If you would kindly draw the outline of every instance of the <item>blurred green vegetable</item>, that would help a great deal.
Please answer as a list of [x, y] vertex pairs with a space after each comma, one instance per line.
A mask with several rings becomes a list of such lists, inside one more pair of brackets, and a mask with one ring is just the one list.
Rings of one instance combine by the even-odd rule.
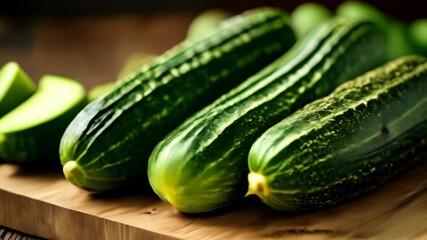
[[294, 10], [291, 14], [291, 21], [295, 32], [298, 38], [302, 37], [312, 30], [324, 21], [332, 17], [333, 17], [333, 12], [324, 6], [318, 3], [314, 2], [307, 2], [300, 5], [296, 8]]
[[155, 54], [144, 52], [137, 52], [133, 54], [127, 59], [127, 60], [124, 65], [119, 72], [118, 77], [118, 81], [119, 83], [126, 80], [127, 77], [131, 74], [137, 71], [144, 65], [151, 62], [156, 56]]
[[389, 26], [389, 20], [388, 16], [381, 11], [375, 7], [367, 3], [361, 1], [357, 1], [351, 0], [353, 1], [346, 1], [338, 5], [336, 9], [336, 15], [342, 16], [349, 17], [356, 20], [364, 20], [373, 22], [376, 25], [385, 33], [386, 33]]
[[414, 21], [409, 25], [408, 32], [409, 37], [415, 48], [417, 52], [418, 53], [422, 54], [427, 55], [427, 18], [421, 18], [423, 19], [418, 19]]
[[104, 82], [106, 83], [102, 83], [95, 86], [88, 91], [87, 98], [89, 102], [90, 102], [110, 92], [115, 89], [118, 85], [118, 83], [116, 82]]
[[408, 27], [406, 23], [385, 13], [373, 6], [365, 2], [359, 1], [346, 1], [337, 6], [336, 13], [338, 15], [348, 17], [353, 19], [369, 21], [375, 24], [384, 34], [386, 38], [387, 52], [387, 57], [389, 61], [405, 55], [418, 53], [414, 48], [408, 35], [407, 27]]
[[221, 21], [231, 17], [232, 14], [224, 10], [218, 9], [211, 9], [203, 12], [196, 16], [190, 24], [187, 33], [187, 38], [201, 38], [208, 35], [216, 30]]
[[387, 41], [387, 54], [388, 60], [392, 60], [405, 55], [414, 54], [415, 52], [413, 48], [407, 33], [407, 24], [401, 21], [392, 19], [391, 18], [389, 26], [386, 33]]

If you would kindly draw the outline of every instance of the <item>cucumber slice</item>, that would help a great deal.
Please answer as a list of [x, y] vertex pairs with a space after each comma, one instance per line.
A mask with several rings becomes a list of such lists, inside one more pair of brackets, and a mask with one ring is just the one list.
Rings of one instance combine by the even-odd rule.
[[13, 110], [0, 119], [0, 158], [8, 162], [30, 162], [38, 159], [49, 160], [58, 161], [59, 157], [58, 151], [60, 139], [67, 126], [84, 105], [86, 101], [85, 89], [81, 84], [76, 81], [62, 77], [50, 75], [45, 75], [40, 81], [39, 87], [33, 95]]
[[24, 71], [16, 62], [9, 62], [3, 66], [0, 70], [0, 117], [4, 116], [7, 113], [13, 109], [26, 99], [32, 95], [36, 90], [36, 85], [31, 79]]

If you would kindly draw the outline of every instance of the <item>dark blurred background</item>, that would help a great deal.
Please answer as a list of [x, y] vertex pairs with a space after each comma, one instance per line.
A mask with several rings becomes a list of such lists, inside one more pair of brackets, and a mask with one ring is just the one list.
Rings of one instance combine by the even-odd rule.
[[[72, 15], [81, 14], [129, 12], [177, 11], [199, 11], [210, 8], [222, 8], [238, 12], [245, 9], [268, 5], [280, 7], [284, 8], [290, 11], [300, 4], [308, 1], [298, 0], [289, 1], [283, 0], [265, 0], [267, 1], [255, 0], [242, 1], [236, 0], [221, 0], [217, 1], [211, 0], [158, 0], [154, 1], [134, 0], [78, 0], [71, 1], [57, 0], [35, 0], [31, 1], [23, 0], [16, 0], [12, 1], [4, 1], [0, 9], [0, 13], [13, 14], [37, 15], [44, 14], [62, 15], [67, 14]], [[423, 1], [417, 0], [396, 1], [374, 0], [367, 1], [366, 2], [375, 6], [384, 11], [408, 20], [427, 15], [427, 10]], [[344, 1], [328, 0], [323, 0], [318, 2], [334, 10], [337, 5]]]
[[[189, 25], [196, 15], [208, 9], [222, 9], [236, 14], [245, 10], [261, 6], [272, 6], [279, 7], [289, 12], [305, 1], [260, 1], [256, 0], [242, 1], [233, 0], [211, 1], [182, 0], [178, 1], [168, 0], [147, 1], [139, 0], [91, 0], [64, 1], [56, 0], [33, 1], [16, 0], [2, 2], [0, 9], [0, 64], [10, 61], [17, 61], [36, 82], [44, 74], [56, 74], [66, 76], [81, 81], [88, 89], [101, 82], [113, 81], [117, 78], [117, 74], [130, 56], [136, 52], [146, 52], [156, 54], [160, 54], [184, 39]], [[423, 17], [427, 17], [427, 9], [423, 7], [424, 3], [418, 0], [394, 1], [375, 1], [366, 1], [366, 2], [395, 17], [407, 22]], [[333, 10], [343, 1], [316, 1]]]

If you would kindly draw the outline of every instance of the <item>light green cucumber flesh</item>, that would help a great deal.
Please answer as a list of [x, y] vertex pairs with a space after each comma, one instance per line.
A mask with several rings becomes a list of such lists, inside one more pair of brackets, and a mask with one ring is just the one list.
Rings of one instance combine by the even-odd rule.
[[427, 98], [425, 94], [427, 87], [427, 59], [416, 56], [405, 56], [367, 73], [338, 87], [332, 94], [309, 104], [266, 131], [253, 145], [250, 151], [248, 161], [250, 172], [248, 176], [249, 186], [248, 194], [256, 194], [268, 205], [275, 209], [289, 211], [314, 209], [334, 205], [343, 201], [363, 194], [377, 187], [409, 167], [418, 159], [417, 155], [424, 152], [427, 145]]
[[50, 75], [45, 75], [40, 81], [37, 91], [17, 107], [0, 119], [0, 134], [1, 138], [0, 147], [0, 157], [7, 161], [16, 161], [23, 162], [36, 160], [42, 157], [49, 157], [56, 156], [58, 159], [58, 152], [60, 137], [71, 120], [83, 106], [86, 100], [84, 87], [76, 81], [62, 77]]
[[16, 62], [9, 62], [4, 65], [0, 70], [0, 117], [4, 116], [7, 113], [13, 109], [34, 93], [36, 90], [36, 84], [32, 80]]
[[207, 107], [200, 111], [176, 129], [157, 145], [150, 157], [148, 169], [149, 181], [156, 194], [182, 212], [200, 213], [214, 210], [234, 203], [245, 193], [239, 190], [244, 184], [247, 172], [247, 155], [252, 144], [266, 129], [305, 104], [330, 92], [341, 83], [383, 63], [385, 59], [384, 42], [382, 36], [371, 24], [355, 22], [335, 17], [321, 25], [318, 29], [307, 36], [282, 57]]
[[12, 133], [26, 130], [45, 123], [62, 115], [70, 109], [79, 104], [85, 96], [85, 91], [81, 84], [77, 82], [57, 76], [46, 75], [41, 80], [37, 92], [0, 120], [0, 133]]
[[[270, 8], [254, 10], [230, 19], [215, 32], [205, 38], [197, 40], [187, 40], [155, 59], [150, 65], [146, 65], [137, 73], [132, 75], [112, 92], [88, 104], [69, 125], [61, 140], [60, 152], [62, 165], [66, 168], [65, 175], [67, 179], [83, 179], [70, 181], [80, 183], [79, 187], [92, 191], [106, 191], [146, 181], [147, 161], [151, 152], [159, 141], [188, 117], [280, 56], [294, 43], [295, 37], [289, 25], [289, 19], [282, 11]], [[76, 164], [67, 165], [72, 160]], [[74, 171], [78, 175], [73, 177]], [[72, 170], [78, 167], [78, 171]]]

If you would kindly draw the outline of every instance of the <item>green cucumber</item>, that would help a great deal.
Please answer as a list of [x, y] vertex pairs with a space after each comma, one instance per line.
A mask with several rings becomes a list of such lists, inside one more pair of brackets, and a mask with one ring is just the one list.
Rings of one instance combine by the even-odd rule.
[[427, 145], [427, 97], [425, 93], [427, 86], [427, 59], [419, 56], [406, 56], [397, 59], [340, 86], [330, 95], [309, 104], [266, 131], [253, 145], [250, 151], [248, 160], [250, 171], [248, 176], [249, 186], [248, 194], [256, 194], [267, 204], [275, 209], [291, 211], [315, 209], [333, 205], [350, 198], [358, 196], [379, 186], [389, 179], [415, 163], [417, 154], [425, 152]]
[[378, 30], [370, 23], [363, 23], [345, 19], [335, 18], [324, 23], [316, 30], [307, 36], [287, 53], [276, 61], [209, 106], [200, 111], [175, 130], [157, 145], [149, 160], [148, 175], [150, 183], [156, 194], [182, 212], [194, 213], [211, 211], [232, 204], [245, 193], [239, 191], [239, 185], [244, 183], [247, 172], [247, 155], [252, 144], [265, 130], [305, 104], [329, 93], [341, 83], [381, 64], [385, 61], [384, 41]]
[[0, 70], [0, 118], [13, 109], [33, 94], [36, 90], [36, 84], [32, 80], [16, 62], [9, 62], [4, 65]]
[[84, 87], [76, 81], [63, 77], [47, 75], [41, 78], [37, 91], [17, 107], [4, 116], [0, 120], [0, 158], [8, 162], [25, 162], [44, 161], [52, 163], [58, 162], [59, 156], [58, 151], [60, 139], [65, 129], [71, 121], [83, 107], [86, 102]]
[[159, 141], [188, 117], [280, 56], [294, 43], [295, 37], [289, 23], [288, 16], [282, 11], [272, 8], [261, 8], [244, 13], [229, 20], [212, 35], [196, 41], [187, 40], [154, 60], [153, 64], [147, 66], [138, 73], [131, 75], [120, 86], [110, 93], [88, 104], [69, 126], [63, 136], [60, 147], [61, 160], [65, 177], [72, 183], [81, 188], [93, 191], [107, 191], [143, 181], [147, 183], [146, 172], [149, 155]]

